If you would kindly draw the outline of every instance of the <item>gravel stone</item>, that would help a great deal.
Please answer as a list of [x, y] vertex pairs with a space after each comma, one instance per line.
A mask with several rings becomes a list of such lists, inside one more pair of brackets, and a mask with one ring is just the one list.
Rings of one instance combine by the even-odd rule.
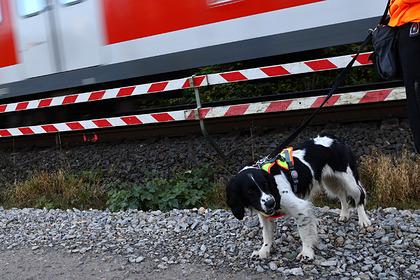
[[345, 241], [345, 240], [342, 236], [338, 236], [335, 240], [335, 245], [338, 247], [344, 246], [343, 245]]
[[135, 261], [137, 263], [139, 263], [143, 261], [144, 259], [144, 257], [140, 256], [136, 258]]
[[379, 279], [387, 279], [387, 273], [379, 273], [378, 276]]
[[330, 260], [332, 261], [327, 261], [321, 262], [321, 264], [319, 265], [326, 267], [336, 266], [337, 262], [338, 261]]
[[290, 269], [290, 274], [297, 276], [302, 276], [304, 275], [303, 271], [301, 267], [297, 267], [299, 268], [294, 268]]
[[[419, 248], [414, 245], [420, 238], [418, 229], [419, 211], [406, 211], [377, 209], [366, 212], [373, 221], [374, 232], [368, 233], [364, 230], [357, 230], [357, 215], [352, 215], [347, 223], [338, 222], [339, 209], [314, 208], [314, 213], [323, 222], [319, 224], [320, 247], [315, 252], [315, 260], [301, 263], [295, 259], [300, 249], [301, 244], [294, 219], [287, 217], [276, 222], [275, 227], [274, 251], [267, 260], [250, 259], [252, 251], [260, 249], [262, 239], [260, 227], [247, 227], [247, 221], [237, 221], [229, 211], [206, 209], [206, 214], [200, 214], [198, 210], [174, 210], [167, 212], [124, 211], [116, 212], [92, 210], [74, 210], [20, 209], [0, 210], [0, 254], [12, 256], [20, 250], [28, 250], [32, 253], [42, 256], [47, 250], [67, 254], [74, 258], [81, 258], [76, 262], [82, 267], [86, 257], [94, 259], [108, 259], [123, 258], [127, 271], [132, 271], [143, 265], [162, 274], [177, 265], [186, 268], [193, 266], [205, 267], [208, 271], [215, 269], [230, 273], [244, 273], [262, 276], [251, 279], [282, 278], [292, 275], [294, 279], [346, 279], [419, 279]], [[190, 226], [178, 232], [174, 228], [183, 223], [189, 225], [198, 224], [194, 229]], [[336, 245], [338, 237], [343, 237], [344, 241], [342, 248]], [[375, 233], [382, 230], [386, 231], [381, 238], [375, 238]], [[396, 228], [402, 227], [408, 230], [401, 230], [400, 236], [396, 238]], [[387, 230], [386, 226], [394, 223], [397, 227]], [[245, 219], [250, 220], [258, 219], [255, 215]], [[416, 226], [416, 233], [409, 229]], [[343, 236], [335, 235], [340, 230]], [[383, 242], [386, 237], [389, 244]], [[406, 246], [398, 248], [394, 246]]]
[[274, 262], [270, 262], [269, 264], [269, 268], [273, 271], [277, 270], [278, 268], [277, 264]]
[[204, 244], [202, 246], [201, 244], [200, 250], [201, 252], [205, 252], [207, 248]]
[[395, 241], [394, 240], [394, 245], [401, 245], [403, 242], [404, 241], [400, 239]]
[[315, 274], [315, 275], [319, 274], [318, 270], [315, 268], [313, 268], [310, 272], [311, 274]]
[[418, 267], [418, 265], [414, 264], [409, 266], [409, 270], [416, 271], [417, 271]]
[[376, 264], [373, 268], [373, 270], [377, 273], [383, 272], [382, 271], [383, 269], [381, 265], [380, 264]]

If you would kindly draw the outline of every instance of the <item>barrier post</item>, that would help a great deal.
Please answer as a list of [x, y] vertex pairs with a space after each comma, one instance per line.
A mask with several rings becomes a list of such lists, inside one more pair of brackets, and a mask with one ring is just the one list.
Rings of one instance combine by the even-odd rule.
[[190, 88], [193, 88], [194, 90], [196, 105], [195, 117], [199, 120], [200, 126], [201, 131], [204, 137], [208, 140], [211, 145], [222, 159], [226, 162], [226, 157], [217, 144], [209, 135], [207, 130], [205, 126], [204, 120], [201, 116], [200, 111], [202, 107], [200, 94], [199, 91], [198, 87], [196, 87], [194, 83], [194, 79], [195, 75], [194, 75], [189, 78], [189, 82]]

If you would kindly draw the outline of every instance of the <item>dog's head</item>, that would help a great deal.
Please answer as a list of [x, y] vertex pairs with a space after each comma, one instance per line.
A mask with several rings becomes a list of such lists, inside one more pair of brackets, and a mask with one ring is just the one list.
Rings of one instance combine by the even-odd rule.
[[230, 181], [226, 189], [227, 199], [227, 205], [231, 208], [232, 212], [237, 219], [242, 220], [245, 213], [245, 208], [253, 208], [267, 215], [271, 215], [280, 207], [280, 197], [274, 177], [265, 171], [257, 168], [246, 168], [240, 172], [233, 178]]

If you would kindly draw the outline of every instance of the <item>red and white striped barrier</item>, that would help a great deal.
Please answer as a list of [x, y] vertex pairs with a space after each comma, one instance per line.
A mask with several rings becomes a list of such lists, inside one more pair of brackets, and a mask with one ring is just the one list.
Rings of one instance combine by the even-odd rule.
[[[5, 104], [0, 105], [0, 113], [4, 113], [60, 106], [81, 103], [98, 101], [139, 95], [177, 90], [186, 89], [190, 88], [189, 78], [183, 78], [172, 80], [145, 84], [77, 94], [34, 100]], [[196, 76], [193, 83], [197, 87], [245, 81], [299, 74], [338, 69], [343, 68], [350, 62], [354, 55], [346, 55], [336, 57], [276, 65], [221, 73]], [[361, 53], [353, 66], [362, 66], [373, 64], [368, 58], [371, 53]]]
[[168, 122], [185, 120], [185, 111], [181, 110], [182, 111], [176, 111], [160, 113], [135, 115], [120, 117], [106, 118], [90, 120], [76, 121], [60, 123], [41, 125], [4, 129], [0, 129], [0, 138], [5, 137], [29, 135], [63, 132], [74, 131], [80, 131], [93, 129], [128, 126], [147, 124]]
[[[325, 99], [325, 96], [316, 96], [314, 97], [309, 97], [272, 101], [253, 103], [234, 105], [200, 109], [200, 118], [205, 119], [225, 117], [251, 115], [252, 114], [270, 113], [288, 111], [311, 109], [318, 108]], [[401, 87], [402, 88], [387, 89], [370, 91], [335, 94], [329, 99], [324, 107], [361, 104], [377, 102], [381, 102], [399, 100], [405, 99], [405, 89]], [[187, 116], [187, 120], [193, 120], [197, 119], [195, 110], [192, 110]]]
[[[189, 121], [196, 120], [196, 110], [177, 111], [147, 114], [79, 121], [14, 128], [0, 129], [0, 138], [18, 136], [63, 132], [74, 131], [80, 131], [104, 128], [129, 126], [170, 122], [179, 121]], [[200, 117], [206, 119], [225, 117], [241, 116], [255, 114], [269, 113], [298, 110], [309, 109], [318, 107], [326, 97], [324, 96], [317, 96], [315, 97], [310, 97], [262, 102], [234, 105], [205, 108], [200, 109]], [[405, 89], [401, 87], [398, 88], [338, 94], [332, 96], [325, 106], [338, 106], [392, 101], [405, 99]]]

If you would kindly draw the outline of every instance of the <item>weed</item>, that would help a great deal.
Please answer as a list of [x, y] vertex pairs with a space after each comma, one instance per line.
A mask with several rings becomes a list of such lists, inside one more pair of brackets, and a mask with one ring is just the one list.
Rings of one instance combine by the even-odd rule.
[[[374, 151], [371, 155], [362, 156], [359, 171], [361, 177], [361, 181], [367, 192], [367, 208], [388, 207], [394, 207], [402, 209], [408, 209], [406, 208], [416, 209], [420, 208], [420, 156], [412, 156], [409, 152], [404, 151], [397, 156], [392, 156], [383, 154], [378, 151]], [[334, 208], [341, 207], [339, 201], [332, 201], [322, 194], [315, 196], [313, 200], [315, 205], [321, 207], [327, 205]]]
[[175, 174], [169, 179], [154, 178], [149, 180], [142, 186], [133, 185], [116, 188], [112, 188], [108, 193], [107, 207], [112, 211], [117, 211], [132, 208], [144, 210], [158, 210], [167, 211], [173, 209], [189, 208], [201, 206], [220, 206], [224, 200], [223, 191], [220, 195], [221, 188], [220, 184], [211, 181], [212, 173], [209, 168], [205, 167], [182, 173]]
[[101, 187], [100, 176], [94, 174], [90, 172], [85, 172], [77, 175], [73, 175], [63, 170], [50, 173], [44, 172], [38, 173], [28, 180], [15, 184], [7, 189], [2, 195], [3, 204], [7, 207], [15, 207], [58, 208], [64, 209], [75, 208], [87, 209], [92, 208], [103, 209], [106, 195], [105, 190]]
[[370, 206], [377, 207], [393, 206], [400, 208], [401, 206], [418, 208], [420, 201], [420, 156], [410, 156], [409, 152], [405, 151], [395, 156], [384, 155], [376, 151], [371, 155], [362, 157], [360, 170], [361, 180], [369, 195]]

